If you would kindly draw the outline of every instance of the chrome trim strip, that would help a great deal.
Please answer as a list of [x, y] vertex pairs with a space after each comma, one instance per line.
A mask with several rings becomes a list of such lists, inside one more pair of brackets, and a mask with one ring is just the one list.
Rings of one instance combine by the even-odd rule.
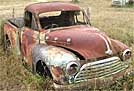
[[105, 53], [111, 55], [113, 53], [111, 49], [110, 48], [110, 44], [109, 46], [108, 42], [102, 35], [98, 34], [104, 41], [107, 47], [107, 51], [106, 49]]

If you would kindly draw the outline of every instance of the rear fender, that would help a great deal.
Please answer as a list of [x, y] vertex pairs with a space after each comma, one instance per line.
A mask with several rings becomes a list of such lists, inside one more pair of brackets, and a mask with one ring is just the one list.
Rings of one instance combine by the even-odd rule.
[[3, 27], [5, 28], [3, 28], [4, 34], [4, 36], [2, 37], [8, 36], [9, 39], [11, 43], [11, 46], [16, 49], [18, 55], [19, 53], [20, 55], [20, 51], [19, 46], [20, 46], [19, 41], [19, 35], [18, 30], [15, 26], [11, 25], [8, 21], [7, 23], [5, 23]]

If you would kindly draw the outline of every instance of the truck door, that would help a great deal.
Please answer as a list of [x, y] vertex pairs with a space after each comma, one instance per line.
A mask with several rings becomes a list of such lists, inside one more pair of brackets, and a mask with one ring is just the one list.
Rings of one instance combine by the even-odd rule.
[[31, 57], [31, 51], [34, 45], [39, 43], [39, 32], [37, 26], [37, 24], [35, 20], [35, 16], [30, 12], [26, 11], [25, 14], [24, 18], [25, 26], [22, 32], [21, 33], [21, 51], [23, 56], [27, 58], [26, 59], [30, 60], [29, 57]]

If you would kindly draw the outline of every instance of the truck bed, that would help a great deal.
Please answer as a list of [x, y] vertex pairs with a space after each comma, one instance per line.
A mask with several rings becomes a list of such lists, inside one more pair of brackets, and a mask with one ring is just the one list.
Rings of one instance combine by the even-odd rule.
[[22, 17], [18, 17], [16, 18], [12, 18], [8, 19], [9, 22], [18, 28], [22, 28], [24, 25], [24, 18]]

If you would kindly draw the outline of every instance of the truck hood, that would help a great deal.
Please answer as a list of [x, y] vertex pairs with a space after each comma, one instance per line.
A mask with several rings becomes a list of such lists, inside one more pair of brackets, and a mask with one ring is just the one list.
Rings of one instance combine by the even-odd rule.
[[[97, 28], [86, 26], [88, 25], [76, 25], [78, 26], [73, 26], [59, 29], [55, 30], [50, 31], [52, 32], [47, 33], [45, 37], [46, 39], [46, 43], [49, 45], [59, 46], [65, 48], [70, 49], [68, 50], [72, 50], [78, 53], [86, 59], [92, 59], [96, 58], [105, 57], [109, 55], [115, 54], [120, 50], [115, 49], [113, 45], [113, 44], [118, 45], [118, 43], [113, 43], [110, 38], [108, 38], [105, 34], [105, 33], [100, 32]], [[127, 46], [123, 46], [124, 49]]]

